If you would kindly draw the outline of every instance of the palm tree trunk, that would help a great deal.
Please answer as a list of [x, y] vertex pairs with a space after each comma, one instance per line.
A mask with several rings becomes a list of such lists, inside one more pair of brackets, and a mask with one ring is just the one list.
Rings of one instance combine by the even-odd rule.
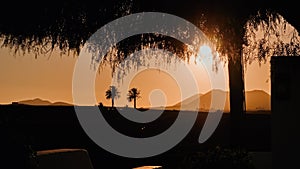
[[234, 57], [234, 59], [229, 59], [228, 66], [229, 77], [230, 99], [230, 130], [230, 144], [235, 147], [237, 146], [241, 146], [242, 144], [242, 132], [241, 128], [242, 124], [243, 116], [245, 112], [245, 101], [244, 80], [244, 76], [243, 67], [242, 56], [241, 53], [239, 57]]
[[134, 107], [136, 110], [136, 98], [134, 98]]
[[114, 108], [114, 99], [112, 97], [112, 108]]

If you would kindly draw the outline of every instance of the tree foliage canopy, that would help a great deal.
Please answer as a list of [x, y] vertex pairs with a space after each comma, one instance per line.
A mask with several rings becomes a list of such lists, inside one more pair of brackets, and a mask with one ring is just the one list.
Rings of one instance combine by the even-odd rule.
[[[205, 0], [171, 1], [172, 0], [160, 1], [157, 0], [149, 1], [125, 0], [125, 1], [108, 0], [95, 2], [91, 1], [71, 1], [66, 0], [57, 2], [49, 1], [44, 1], [40, 3], [24, 1], [16, 3], [12, 1], [8, 2], [4, 8], [0, 10], [0, 33], [2, 41], [2, 46], [8, 47], [15, 51], [28, 52], [38, 55], [50, 52], [55, 48], [59, 48], [62, 53], [74, 52], [75, 55], [79, 54], [81, 48], [89, 37], [98, 29], [110, 21], [126, 14], [144, 11], [155, 11], [164, 12], [180, 16], [190, 21], [201, 28], [211, 39], [216, 45], [217, 50], [222, 54], [235, 53], [241, 51], [234, 51], [242, 44], [247, 44], [245, 37], [241, 36], [246, 34], [245, 26], [248, 21], [252, 23], [248, 25], [256, 29], [258, 24], [262, 22], [268, 24], [277, 19], [280, 14], [291, 24], [298, 30], [300, 30], [299, 15], [298, 11], [292, 3], [275, 2], [270, 0], [239, 1], [235, 0], [224, 1], [220, 0], [213, 1]], [[270, 29], [275, 28], [271, 26]]]
[[128, 92], [127, 96], [129, 96], [127, 98], [130, 103], [132, 100], [140, 98], [140, 90], [139, 90], [136, 88], [131, 88]]

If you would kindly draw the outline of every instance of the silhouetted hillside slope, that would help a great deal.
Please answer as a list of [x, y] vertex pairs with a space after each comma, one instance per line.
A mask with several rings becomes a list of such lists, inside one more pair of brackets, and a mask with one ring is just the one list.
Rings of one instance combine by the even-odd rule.
[[[204, 94], [195, 95], [167, 108], [169, 110], [179, 110], [182, 105], [185, 109], [189, 110], [191, 110], [187, 108], [197, 107], [201, 107], [200, 108], [199, 110], [205, 112], [209, 111], [211, 104], [212, 99], [212, 95], [214, 95], [214, 98], [218, 100], [215, 101], [223, 101], [219, 98], [226, 98], [225, 102], [224, 111], [225, 112], [229, 112], [230, 110], [230, 105], [229, 92], [220, 90], [214, 90], [208, 92]], [[245, 93], [246, 109], [248, 111], [253, 111], [270, 110], [270, 95], [264, 91], [260, 90], [251, 90], [253, 91], [248, 91]], [[214, 107], [213, 107], [213, 109], [219, 109]], [[199, 101], [197, 97], [201, 99]]]

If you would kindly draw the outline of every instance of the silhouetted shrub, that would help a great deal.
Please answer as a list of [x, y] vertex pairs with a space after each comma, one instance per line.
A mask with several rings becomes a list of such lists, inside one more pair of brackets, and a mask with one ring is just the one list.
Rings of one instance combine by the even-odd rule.
[[199, 152], [188, 155], [184, 158], [179, 169], [253, 169], [255, 168], [252, 162], [251, 156], [250, 156], [246, 150], [237, 148], [223, 148], [218, 146], [205, 152]]

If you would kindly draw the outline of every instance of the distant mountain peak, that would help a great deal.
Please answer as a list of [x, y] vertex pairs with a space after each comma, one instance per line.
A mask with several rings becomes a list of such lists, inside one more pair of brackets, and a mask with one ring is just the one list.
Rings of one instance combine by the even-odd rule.
[[249, 93], [252, 93], [250, 92], [254, 93], [255, 92], [260, 93], [264, 93], [268, 95], [269, 95], [266, 91], [257, 89], [253, 89], [253, 90], [246, 91]]
[[[212, 96], [217, 98], [224, 97], [224, 93], [226, 98], [225, 103], [224, 112], [229, 112], [230, 110], [230, 106], [229, 91], [225, 91], [220, 89], [214, 89], [210, 91], [209, 91], [202, 95], [200, 95], [200, 101], [193, 98], [196, 98], [193, 96], [182, 101], [172, 106], [169, 106], [168, 109], [172, 109], [177, 110], [181, 109], [182, 105], [185, 105], [182, 107], [200, 107], [200, 111], [209, 111], [211, 103], [211, 100]], [[246, 110], [248, 111], [269, 110], [271, 109], [270, 104], [270, 99], [271, 99], [270, 95], [266, 92], [262, 90], [259, 90], [255, 89], [257, 90], [246, 91], [245, 94]]]
[[16, 103], [25, 105], [40, 106], [53, 106], [51, 105], [56, 106], [68, 106], [73, 105], [65, 102], [60, 102], [62, 101], [55, 102], [53, 103], [47, 100], [46, 100], [39, 98], [34, 98], [32, 99], [22, 100]]

